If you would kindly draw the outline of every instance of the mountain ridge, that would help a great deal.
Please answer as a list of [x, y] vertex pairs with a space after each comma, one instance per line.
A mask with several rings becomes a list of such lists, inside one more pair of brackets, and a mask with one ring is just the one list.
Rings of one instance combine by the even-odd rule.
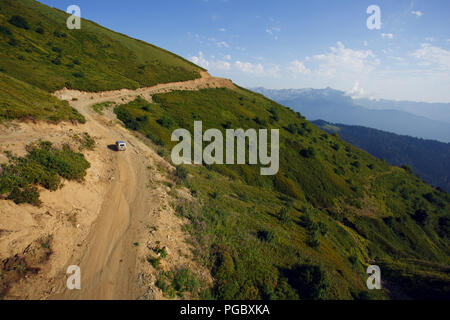
[[302, 113], [310, 120], [317, 120], [322, 119], [334, 123], [340, 123], [350, 125], [359, 125], [374, 128], [399, 134], [428, 139], [438, 140], [446, 143], [450, 141], [450, 126], [447, 122], [432, 120], [428, 118], [403, 111], [392, 109], [383, 109], [381, 110], [369, 109], [359, 105], [357, 100], [354, 100], [344, 92], [329, 88], [323, 89], [287, 89], [275, 90], [260, 88], [255, 88], [256, 91], [264, 94], [280, 103], [288, 106]]

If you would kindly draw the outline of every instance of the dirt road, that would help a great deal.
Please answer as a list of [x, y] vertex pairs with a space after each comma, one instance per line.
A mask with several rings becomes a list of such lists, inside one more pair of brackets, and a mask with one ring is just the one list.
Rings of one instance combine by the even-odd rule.
[[[64, 89], [54, 93], [57, 97], [68, 100], [73, 107], [86, 117], [86, 124], [70, 128], [70, 131], [85, 132], [96, 138], [97, 150], [87, 157], [94, 161], [97, 180], [87, 179], [86, 185], [71, 190], [66, 187], [55, 193], [46, 192], [42, 197], [51, 212], [63, 198], [69, 207], [75, 203], [86, 210], [86, 216], [80, 217], [76, 230], [63, 221], [55, 222], [53, 227], [49, 228], [50, 223], [37, 219], [44, 211], [28, 207], [27, 218], [31, 221], [29, 226], [16, 227], [17, 233], [12, 232], [9, 238], [0, 239], [0, 250], [2, 243], [11, 243], [11, 239], [25, 246], [35, 234], [37, 227], [56, 235], [53, 263], [47, 274], [43, 273], [38, 279], [29, 278], [12, 291], [15, 297], [37, 299], [116, 299], [163, 298], [152, 285], [155, 281], [154, 271], [145, 258], [150, 247], [156, 243], [162, 243], [170, 253], [161, 268], [169, 269], [180, 265], [195, 266], [182, 227], [186, 222], [175, 215], [170, 205], [171, 198], [167, 178], [173, 168], [143, 141], [134, 134], [113, 121], [114, 116], [111, 111], [103, 116], [97, 114], [90, 108], [93, 104], [105, 101], [125, 103], [140, 95], [150, 100], [153, 94], [178, 90], [197, 90], [205, 88], [234, 87], [229, 80], [212, 77], [203, 72], [201, 79], [176, 83], [163, 84], [148, 88], [91, 93]], [[10, 140], [14, 136], [24, 144], [40, 138], [45, 139], [44, 131], [21, 123], [19, 130], [10, 130], [10, 134], [4, 134], [2, 139]], [[67, 290], [65, 269], [71, 265], [78, 265], [81, 270], [81, 290]], [[106, 147], [117, 140], [126, 140], [129, 147], [126, 152], [115, 152]], [[46, 130], [54, 140], [66, 138], [64, 133], [59, 134], [58, 128], [47, 125]], [[207, 277], [205, 270], [198, 266], [193, 267]], [[8, 254], [14, 254], [14, 248], [8, 244]], [[12, 204], [8, 203], [6, 211], [11, 212]], [[153, 231], [149, 234], [149, 225]]]

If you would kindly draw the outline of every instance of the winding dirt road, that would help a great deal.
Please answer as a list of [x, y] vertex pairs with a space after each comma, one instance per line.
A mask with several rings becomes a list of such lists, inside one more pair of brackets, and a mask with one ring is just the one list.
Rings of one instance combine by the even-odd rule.
[[[212, 77], [204, 71], [202, 78], [191, 81], [163, 84], [152, 87], [135, 90], [123, 90], [94, 93], [89, 93], [65, 89], [55, 93], [57, 97], [70, 101], [70, 104], [87, 118], [86, 126], [91, 135], [105, 137], [100, 143], [105, 145], [119, 139], [127, 141], [129, 148], [127, 152], [114, 153], [113, 162], [116, 174], [107, 190], [97, 218], [91, 228], [84, 248], [78, 260], [70, 262], [81, 268], [82, 290], [71, 290], [60, 288], [62, 293], [53, 296], [54, 299], [135, 299], [143, 294], [142, 288], [136, 285], [136, 279], [138, 275], [138, 262], [137, 251], [133, 249], [131, 244], [136, 243], [137, 239], [144, 239], [146, 230], [142, 226], [141, 222], [148, 218], [148, 212], [154, 211], [160, 206], [161, 190], [151, 190], [147, 189], [148, 179], [147, 159], [157, 157], [149, 147], [124, 128], [116, 126], [109, 126], [105, 119], [92, 112], [91, 106], [96, 103], [107, 101], [122, 103], [132, 100], [140, 95], [150, 100], [153, 94], [178, 90], [197, 90], [206, 88], [235, 87], [230, 80]], [[173, 245], [181, 247], [181, 242]]]

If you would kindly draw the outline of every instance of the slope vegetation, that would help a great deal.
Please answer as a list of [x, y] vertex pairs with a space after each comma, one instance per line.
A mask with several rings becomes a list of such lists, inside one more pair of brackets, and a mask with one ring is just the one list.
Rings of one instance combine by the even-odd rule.
[[351, 144], [366, 151], [375, 156], [388, 162], [393, 165], [410, 165], [415, 173], [419, 174], [423, 179], [432, 185], [440, 187], [444, 189], [448, 192], [450, 191], [450, 144], [442, 143], [437, 141], [420, 139], [396, 134], [375, 129], [359, 126], [352, 126], [340, 124], [332, 124], [320, 120], [312, 122], [328, 133], [338, 133], [341, 138]]
[[[216, 282], [209, 295], [219, 299], [277, 299], [364, 298], [390, 296], [388, 292], [368, 293], [365, 287], [365, 265], [375, 262], [387, 270], [398, 270], [387, 273], [391, 282], [403, 288], [410, 297], [417, 297], [422, 290], [435, 297], [449, 296], [449, 278], [444, 271], [449, 262], [449, 195], [431, 187], [405, 169], [390, 166], [334, 136], [322, 131], [304, 119], [301, 115], [262, 96], [237, 87], [233, 89], [222, 88], [193, 91], [178, 91], [155, 95], [148, 101], [140, 97], [115, 109], [116, 114], [129, 128], [143, 133], [160, 148], [160, 153], [168, 156], [174, 143], [170, 139], [172, 130], [181, 127], [192, 131], [194, 120], [202, 120], [204, 129], [217, 128], [223, 131], [227, 128], [280, 128], [280, 171], [275, 177], [261, 177], [258, 166], [221, 165], [185, 167], [192, 176], [184, 182], [198, 201], [179, 204], [177, 212], [191, 221], [190, 231], [194, 238], [197, 255], [209, 265]], [[440, 289], [430, 289], [422, 280], [412, 285], [415, 276], [425, 278], [432, 277]], [[409, 266], [410, 274], [405, 278], [399, 271], [399, 264]]]
[[[67, 30], [66, 23], [68, 14], [48, 7], [32, 0], [5, 0], [0, 3], [0, 71], [2, 88], [11, 88], [17, 93], [11, 97], [3, 89], [0, 93], [1, 118], [20, 118], [27, 117], [60, 120], [70, 119], [79, 120], [79, 115], [73, 116], [69, 107], [59, 105], [46, 94], [65, 87], [87, 91], [98, 91], [128, 88], [134, 89], [157, 84], [199, 78], [202, 69], [174, 54], [149, 44], [109, 30], [87, 20], [82, 20], [82, 30]], [[35, 108], [24, 105], [24, 101], [31, 101], [39, 105], [57, 105], [61, 109], [53, 115], [37, 115]], [[32, 91], [32, 96], [26, 96], [25, 91]], [[20, 96], [21, 91], [24, 95]]]
[[[86, 271], [87, 291], [80, 293], [81, 298], [194, 297], [222, 299], [355, 299], [395, 297], [387, 285], [383, 291], [367, 292], [365, 268], [370, 264], [380, 264], [386, 282], [410, 297], [448, 297], [450, 292], [448, 270], [449, 261], [450, 195], [428, 185], [407, 170], [390, 165], [315, 127], [301, 115], [256, 93], [234, 86], [229, 81], [210, 77], [199, 68], [165, 51], [111, 32], [85, 20], [83, 33], [64, 29], [66, 14], [29, 0], [7, 1], [0, 5], [2, 33], [2, 71], [8, 77], [29, 85], [41, 95], [59, 89], [54, 95], [65, 100], [88, 120], [76, 130], [84, 129], [99, 141], [100, 151], [86, 157], [96, 165], [87, 170], [88, 190], [80, 184], [71, 185], [54, 198], [42, 192], [42, 203], [51, 198], [56, 207], [72, 208], [73, 202], [87, 211], [78, 216], [81, 221], [64, 234], [59, 227], [52, 243], [60, 249], [54, 252], [61, 263], [47, 274], [55, 279], [39, 278], [48, 298], [53, 291], [47, 285], [52, 281], [57, 282], [56, 298], [80, 298], [64, 289], [65, 266], [80, 263]], [[259, 165], [242, 165], [182, 166], [174, 169], [159, 157], [170, 159], [171, 134], [176, 127], [192, 130], [194, 120], [203, 120], [203, 129], [251, 128], [280, 129], [280, 170], [276, 176], [260, 176]], [[43, 208], [17, 207], [6, 199], [1, 213], [11, 219], [11, 212], [26, 215], [30, 230], [35, 223], [48, 232]], [[199, 274], [200, 264], [207, 267], [215, 281], [196, 281], [189, 270], [179, 268], [186, 263]], [[21, 250], [28, 250], [18, 226], [16, 231], [8, 229], [1, 244], [11, 250], [12, 238], [21, 238]], [[119, 139], [128, 140], [130, 149], [125, 153], [109, 152], [105, 145]], [[114, 105], [115, 114], [133, 133], [117, 125], [108, 106]], [[68, 226], [67, 219], [56, 211], [54, 221]], [[43, 139], [44, 131], [39, 131], [28, 140]], [[190, 234], [188, 247], [181, 229]], [[76, 199], [80, 189], [84, 190], [85, 199]], [[21, 265], [8, 265], [8, 272]], [[44, 119], [52, 116], [50, 109]], [[75, 114], [67, 108], [65, 113]], [[150, 149], [140, 139], [151, 145]]]

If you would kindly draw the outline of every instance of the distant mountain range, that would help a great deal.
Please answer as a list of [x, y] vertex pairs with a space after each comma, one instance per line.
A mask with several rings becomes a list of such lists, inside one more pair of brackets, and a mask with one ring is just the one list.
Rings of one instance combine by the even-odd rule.
[[[406, 102], [399, 102], [383, 100], [376, 102], [368, 100], [354, 100], [344, 92], [329, 88], [323, 89], [285, 89], [281, 90], [267, 89], [259, 87], [251, 90], [260, 93], [303, 114], [309, 120], [317, 120], [322, 119], [330, 122], [351, 125], [358, 125], [420, 138], [437, 140], [443, 142], [450, 142], [450, 123], [444, 121], [449, 113], [442, 113], [442, 122], [419, 115], [404, 111], [393, 109], [418, 110], [427, 105], [422, 103], [413, 103], [408, 107]], [[429, 104], [431, 108], [427, 111], [420, 111], [424, 114], [433, 115], [437, 118], [439, 109], [445, 110], [445, 104]], [[378, 108], [372, 110], [366, 107]]]
[[338, 133], [341, 138], [351, 144], [362, 149], [379, 158], [384, 159], [392, 165], [400, 165], [407, 164], [411, 166], [415, 173], [419, 174], [423, 179], [434, 186], [438, 186], [450, 192], [450, 143], [443, 143], [431, 140], [427, 140], [404, 136], [360, 126], [352, 126], [340, 124], [333, 124], [320, 120], [312, 122], [322, 129], [330, 133]]
[[450, 103], [430, 103], [407, 101], [378, 100], [363, 99], [354, 99], [354, 102], [358, 105], [371, 109], [392, 109], [396, 110], [403, 111], [428, 118], [433, 120], [442, 121], [448, 122], [450, 125]]

